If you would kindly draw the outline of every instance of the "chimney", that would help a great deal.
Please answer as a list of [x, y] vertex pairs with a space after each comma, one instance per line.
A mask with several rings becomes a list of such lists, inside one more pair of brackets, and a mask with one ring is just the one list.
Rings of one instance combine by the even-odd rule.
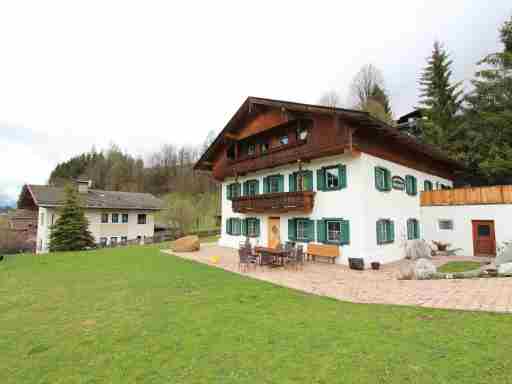
[[87, 194], [89, 190], [92, 186], [92, 180], [85, 178], [81, 177], [76, 180], [78, 188], [78, 192], [81, 194]]

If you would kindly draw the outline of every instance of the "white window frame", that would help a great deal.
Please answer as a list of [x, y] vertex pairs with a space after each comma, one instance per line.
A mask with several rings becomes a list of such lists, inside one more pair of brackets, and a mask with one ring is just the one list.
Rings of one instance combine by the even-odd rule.
[[[328, 190], [335, 190], [339, 188], [341, 184], [341, 176], [339, 167], [335, 166], [331, 167], [329, 167], [325, 168], [325, 188]], [[336, 185], [331, 185], [329, 182], [329, 176], [331, 176], [331, 178], [336, 179]], [[329, 170], [330, 171], [333, 170], [338, 174], [336, 176], [329, 174]]]
[[[326, 223], [326, 241], [328, 242], [335, 243], [339, 243], [341, 239], [342, 229], [342, 225], [341, 221], [335, 220], [327, 220]], [[332, 224], [338, 225], [339, 229], [338, 231], [331, 231], [329, 229], [329, 225]], [[338, 237], [335, 239], [330, 238], [330, 236], [331, 232], [334, 233], [338, 233]]]
[[[270, 193], [279, 193], [279, 177], [277, 176], [269, 176], [268, 184], [269, 192]], [[273, 190], [273, 183], [275, 183], [276, 189], [277, 190]]]
[[[121, 215], [121, 223], [126, 224], [129, 222], [129, 215], [128, 213], [124, 213], [122, 214]], [[124, 217], [126, 217], [126, 222], [124, 221]]]
[[308, 239], [306, 231], [307, 225], [308, 225], [306, 220], [304, 219], [297, 219], [296, 222], [296, 240], [300, 242], [300, 241], [304, 241]]
[[247, 229], [247, 236], [250, 237], [256, 237], [257, 235], [257, 223], [256, 219], [249, 219], [246, 221]]

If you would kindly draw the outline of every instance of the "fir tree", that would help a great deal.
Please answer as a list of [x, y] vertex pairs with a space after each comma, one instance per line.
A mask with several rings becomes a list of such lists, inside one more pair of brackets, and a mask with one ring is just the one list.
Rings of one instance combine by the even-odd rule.
[[51, 229], [50, 238], [50, 252], [61, 251], [71, 251], [82, 250], [95, 245], [94, 239], [88, 228], [89, 223], [80, 205], [79, 197], [77, 192], [71, 185], [65, 187], [66, 199], [64, 206], [59, 214], [59, 217]]
[[420, 128], [421, 139], [428, 143], [450, 152], [453, 150], [452, 145], [458, 133], [456, 115], [460, 110], [462, 99], [462, 91], [460, 90], [461, 82], [452, 83], [451, 79], [452, 73], [451, 67], [452, 61], [449, 57], [449, 55], [439, 42], [436, 41], [431, 55], [427, 61], [427, 65], [424, 69], [420, 79], [420, 108], [423, 114], [426, 119], [422, 120]]
[[467, 106], [465, 113], [464, 127], [467, 134], [464, 150], [466, 163], [472, 168], [486, 177], [488, 183], [512, 183], [512, 17], [500, 28], [500, 36], [505, 50], [487, 56], [478, 63], [481, 69], [475, 73], [475, 78], [472, 82], [474, 89], [465, 99]]

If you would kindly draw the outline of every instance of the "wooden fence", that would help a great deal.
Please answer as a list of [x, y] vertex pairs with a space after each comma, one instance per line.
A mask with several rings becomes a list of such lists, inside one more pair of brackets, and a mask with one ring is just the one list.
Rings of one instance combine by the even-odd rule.
[[462, 205], [474, 205], [497, 204], [512, 204], [512, 185], [506, 185], [502, 186], [480, 187], [450, 189], [430, 191], [421, 192], [420, 201], [421, 199], [421, 206], [439, 206]]

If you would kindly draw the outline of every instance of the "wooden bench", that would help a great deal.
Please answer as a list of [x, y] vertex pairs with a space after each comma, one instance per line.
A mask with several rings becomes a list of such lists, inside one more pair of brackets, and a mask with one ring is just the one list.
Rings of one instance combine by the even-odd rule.
[[340, 256], [339, 246], [335, 245], [315, 244], [311, 243], [308, 244], [306, 254], [308, 258], [312, 258], [313, 261], [316, 261], [316, 257], [323, 257], [331, 259], [334, 265], [336, 258]]

